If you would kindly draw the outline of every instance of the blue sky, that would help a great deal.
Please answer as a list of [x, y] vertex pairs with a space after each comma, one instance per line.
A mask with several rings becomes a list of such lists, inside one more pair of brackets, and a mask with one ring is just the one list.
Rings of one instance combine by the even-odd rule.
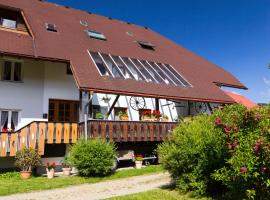
[[145, 26], [147, 26], [216, 64], [224, 68], [232, 73], [249, 88], [248, 92], [236, 89], [229, 89], [244, 95], [256, 102], [270, 102], [270, 70], [266, 68], [270, 62], [270, 0], [138, 0], [134, 1], [124, 0], [93, 0], [89, 1], [83, 0], [49, 0], [49, 1], [107, 16]]

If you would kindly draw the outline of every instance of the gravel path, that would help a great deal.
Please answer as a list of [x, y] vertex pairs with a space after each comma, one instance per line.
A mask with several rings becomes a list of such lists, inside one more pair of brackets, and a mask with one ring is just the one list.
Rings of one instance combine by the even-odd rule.
[[164, 186], [169, 185], [171, 180], [168, 173], [158, 173], [158, 174], [139, 176], [128, 178], [109, 181], [102, 182], [93, 184], [86, 184], [58, 189], [27, 193], [21, 194], [17, 194], [9, 196], [0, 197], [0, 200], [63, 200], [93, 200], [104, 199], [112, 197], [125, 195], [137, 193], [155, 189]]

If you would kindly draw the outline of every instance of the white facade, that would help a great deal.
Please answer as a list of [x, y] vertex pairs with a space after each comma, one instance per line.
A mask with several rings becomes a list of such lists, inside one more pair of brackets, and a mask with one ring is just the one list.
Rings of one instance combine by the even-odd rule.
[[4, 58], [0, 60], [0, 72], [1, 76], [0, 87], [0, 110], [14, 110], [19, 111], [19, 118], [18, 129], [21, 127], [26, 125], [32, 121], [37, 120], [48, 120], [43, 118], [43, 114], [48, 114], [48, 103], [50, 98], [55, 99], [79, 100], [79, 93], [74, 80], [73, 76], [66, 73], [66, 64], [54, 62], [50, 62], [38, 61], [31, 59], [20, 59], [12, 60], [10, 61], [22, 62], [22, 82], [4, 81], [2, 80], [3, 64], [5, 60], [10, 60], [10, 58]]

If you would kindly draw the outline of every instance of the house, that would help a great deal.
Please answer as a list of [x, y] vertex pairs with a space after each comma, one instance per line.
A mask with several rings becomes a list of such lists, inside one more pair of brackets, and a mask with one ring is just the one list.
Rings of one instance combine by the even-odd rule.
[[[0, 87], [0, 131], [0, 157], [1, 167], [11, 166], [16, 152], [23, 147], [37, 148], [44, 159], [63, 157], [67, 150], [67, 144], [75, 143], [78, 139], [99, 137], [114, 140], [119, 149], [127, 150], [132, 149], [145, 155], [151, 154], [157, 144], [163, 140], [177, 124], [179, 118], [204, 112], [209, 113], [220, 104], [230, 104], [236, 102], [222, 90], [222, 86], [244, 89], [247, 88], [230, 73], [201, 57], [195, 54], [148, 28], [83, 11], [39, 0], [0, 0], [0, 72], [1, 76]], [[145, 119], [150, 110], [155, 110], [156, 114], [161, 113], [161, 120]]]

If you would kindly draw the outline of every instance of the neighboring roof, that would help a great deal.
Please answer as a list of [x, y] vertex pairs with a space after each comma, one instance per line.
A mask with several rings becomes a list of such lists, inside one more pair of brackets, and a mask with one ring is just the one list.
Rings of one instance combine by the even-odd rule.
[[248, 108], [253, 108], [257, 106], [258, 105], [247, 98], [239, 94], [236, 94], [232, 92], [227, 92], [225, 93], [229, 96], [236, 102], [243, 105]]
[[[77, 84], [80, 89], [90, 90], [123, 94], [151, 96], [174, 99], [190, 99], [202, 101], [225, 102], [234, 102], [217, 86], [228, 86], [245, 89], [245, 86], [241, 83], [230, 73], [182, 47], [153, 31], [149, 29], [139, 26], [97, 15], [38, 0], [0, 0], [0, 5], [6, 5], [17, 8], [22, 10], [33, 33], [34, 37], [4, 31], [0, 31], [0, 38], [6, 38], [0, 42], [0, 53], [7, 54], [14, 54], [39, 58], [61, 60], [65, 60], [71, 63], [73, 71]], [[113, 55], [129, 57], [170, 64], [191, 83], [193, 87], [189, 88], [150, 83], [140, 82], [133, 80], [104, 79], [99, 73], [88, 55], [87, 50], [109, 53]], [[104, 33], [108, 41], [102, 41], [89, 38], [85, 32], [87, 27], [81, 25], [80, 20], [86, 21], [89, 25], [90, 29]], [[155, 51], [151, 51], [139, 48], [136, 41], [146, 41], [155, 45]], [[45, 27], [45, 23], [51, 23], [56, 24], [58, 31], [57, 33], [48, 32]]]

